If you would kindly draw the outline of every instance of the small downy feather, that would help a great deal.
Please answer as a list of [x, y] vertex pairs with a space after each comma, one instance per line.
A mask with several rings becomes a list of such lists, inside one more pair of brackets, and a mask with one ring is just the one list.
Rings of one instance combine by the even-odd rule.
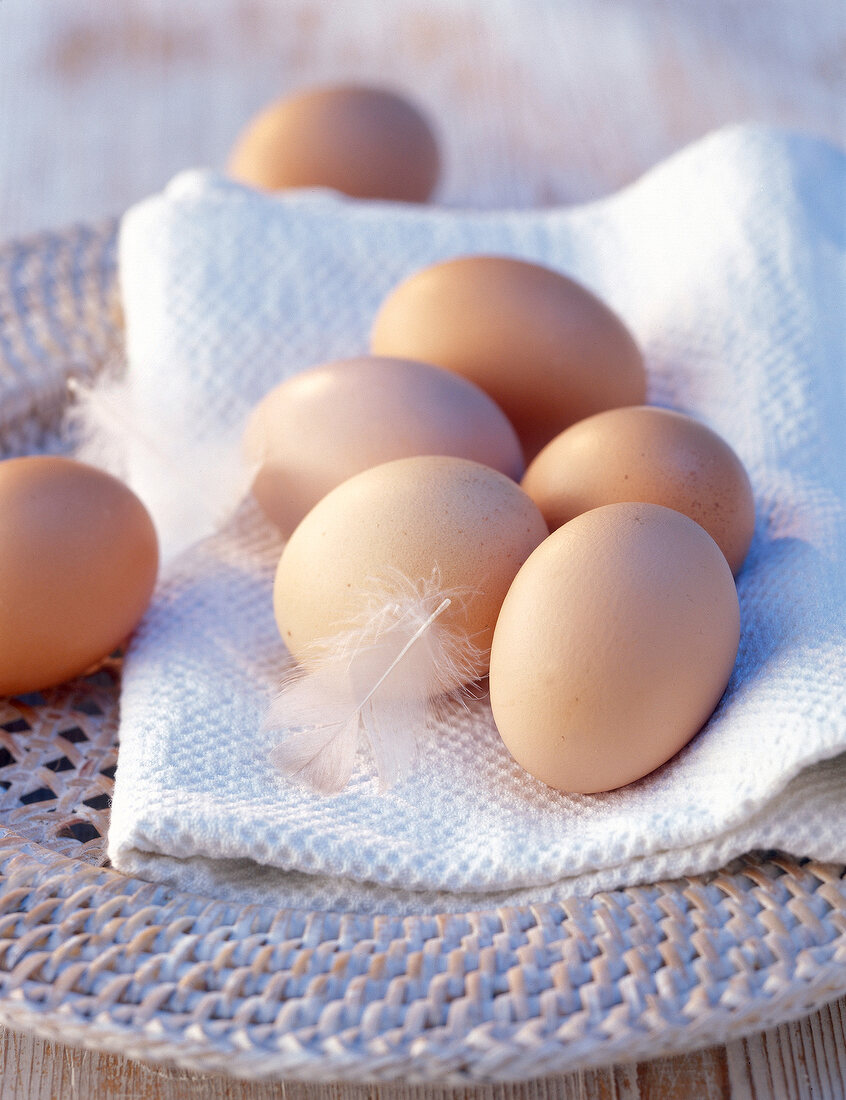
[[73, 399], [66, 416], [66, 428], [77, 458], [125, 480], [148, 507], [158, 534], [162, 561], [171, 560], [189, 546], [223, 526], [247, 492], [256, 470], [243, 460], [240, 429], [218, 434], [212, 439], [198, 438], [178, 408], [146, 410], [135, 399], [129, 379], [106, 371], [95, 380], [72, 378], [67, 382]]
[[464, 632], [444, 623], [444, 611], [467, 594], [442, 589], [437, 569], [430, 578], [417, 584], [397, 573], [373, 584], [366, 612], [338, 636], [313, 647], [314, 655], [281, 686], [266, 715], [264, 728], [289, 734], [271, 751], [270, 761], [278, 770], [323, 794], [339, 793], [350, 781], [362, 735], [369, 744], [383, 792], [410, 774], [417, 756], [417, 737], [457, 681], [469, 683], [478, 676], [481, 654]]

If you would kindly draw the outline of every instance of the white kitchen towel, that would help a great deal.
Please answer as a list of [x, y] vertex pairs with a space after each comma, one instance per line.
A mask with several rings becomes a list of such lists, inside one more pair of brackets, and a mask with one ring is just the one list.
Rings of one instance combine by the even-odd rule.
[[[126, 658], [121, 703], [120, 748], [108, 847], [115, 867], [199, 892], [308, 908], [422, 912], [536, 901], [708, 870], [756, 847], [846, 862], [846, 737], [844, 496], [846, 492], [846, 156], [832, 147], [800, 135], [741, 125], [715, 133], [675, 155], [616, 196], [579, 208], [483, 213], [345, 200], [327, 192], [261, 196], [207, 172], [188, 172], [125, 216], [119, 248], [130, 376], [139, 409], [168, 446], [176, 417], [188, 455], [231, 433], [267, 388], [311, 363], [366, 352], [369, 327], [380, 301], [400, 279], [426, 264], [473, 251], [506, 254], [543, 262], [587, 284], [625, 319], [646, 353], [650, 400], [697, 416], [725, 436], [747, 465], [755, 494], [758, 524], [748, 559], [738, 579], [743, 629], [737, 665], [726, 695], [706, 728], [670, 763], [628, 788], [589, 797], [556, 793], [521, 771], [500, 743], [484, 697], [423, 733], [420, 767], [410, 779], [381, 795], [365, 755], [347, 791], [327, 799], [280, 778], [266, 763], [275, 737], [261, 730], [261, 718], [287, 657], [272, 620], [271, 585], [281, 541], [248, 502], [225, 527], [172, 560]], [[129, 457], [131, 482], [155, 499], [155, 481], [138, 455]]]

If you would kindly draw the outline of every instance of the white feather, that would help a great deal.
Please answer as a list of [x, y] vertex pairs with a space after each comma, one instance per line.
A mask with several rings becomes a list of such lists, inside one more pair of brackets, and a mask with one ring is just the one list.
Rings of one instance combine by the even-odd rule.
[[358, 743], [359, 713], [355, 712], [344, 721], [315, 727], [300, 733], [277, 746], [270, 754], [271, 764], [293, 777], [307, 777], [310, 786], [322, 794], [330, 794], [345, 786], [352, 775]]
[[106, 373], [93, 382], [72, 378], [68, 384], [73, 400], [66, 417], [66, 427], [77, 458], [126, 480], [149, 509], [159, 538], [162, 561], [171, 560], [189, 546], [220, 528], [247, 492], [256, 468], [247, 464], [242, 453], [240, 426], [211, 438], [197, 437], [180, 408], [157, 409], [154, 416], [136, 401], [129, 378]]
[[127, 475], [128, 453], [127, 437], [135, 428], [127, 382], [110, 371], [105, 371], [95, 382], [77, 377], [68, 378], [67, 384], [70, 400], [65, 413], [65, 428], [73, 447], [75, 458], [124, 479]]
[[437, 569], [429, 579], [416, 585], [398, 573], [373, 586], [365, 614], [334, 638], [319, 642], [302, 668], [284, 682], [268, 710], [264, 728], [287, 733], [287, 737], [271, 752], [270, 761], [282, 772], [325, 794], [341, 791], [349, 781], [362, 733], [370, 747], [382, 790], [390, 788], [409, 774], [416, 760], [418, 735], [425, 729], [440, 700], [458, 682], [469, 682], [477, 677], [482, 657], [465, 632], [445, 622], [443, 614], [463, 593], [443, 591]]

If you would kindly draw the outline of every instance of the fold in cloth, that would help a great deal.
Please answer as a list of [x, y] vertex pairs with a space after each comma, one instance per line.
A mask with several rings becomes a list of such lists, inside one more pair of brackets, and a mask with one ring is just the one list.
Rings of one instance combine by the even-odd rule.
[[[119, 257], [132, 385], [151, 432], [178, 408], [188, 446], [229, 433], [270, 386], [314, 362], [363, 353], [377, 305], [401, 278], [430, 263], [467, 252], [506, 253], [547, 264], [587, 284], [622, 316], [646, 352], [650, 400], [695, 415], [727, 438], [749, 470], [757, 509], [756, 534], [738, 583], [742, 620], [740, 652], [728, 690], [707, 727], [672, 761], [628, 788], [593, 796], [560, 795], [521, 771], [502, 745], [483, 697], [422, 733], [421, 763], [411, 778], [382, 795], [364, 755], [348, 789], [331, 799], [312, 794], [272, 771], [266, 759], [273, 740], [260, 723], [287, 655], [273, 622], [271, 587], [282, 542], [250, 502], [222, 530], [194, 545], [170, 564], [126, 657], [121, 700], [120, 747], [108, 849], [115, 867], [193, 891], [300, 907], [407, 912], [464, 910], [509, 902], [530, 902], [705, 871], [753, 848], [780, 848], [797, 855], [846, 862], [846, 691], [844, 683], [844, 370], [846, 351], [846, 157], [811, 138], [752, 127], [733, 127], [690, 146], [617, 195], [577, 209], [480, 213], [347, 200], [323, 191], [260, 196], [210, 173], [188, 172], [125, 216]], [[130, 481], [140, 489], [149, 481], [142, 457], [130, 458]]]

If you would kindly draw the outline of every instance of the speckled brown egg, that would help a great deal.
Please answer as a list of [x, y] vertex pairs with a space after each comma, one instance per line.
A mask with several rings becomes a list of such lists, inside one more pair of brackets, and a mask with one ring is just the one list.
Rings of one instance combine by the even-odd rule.
[[[480, 656], [470, 671], [470, 679], [485, 674], [496, 617], [517, 570], [548, 532], [540, 512], [513, 480], [486, 466], [460, 458], [424, 456], [392, 461], [359, 473], [332, 490], [304, 518], [288, 541], [278, 564], [274, 587], [274, 610], [280, 634], [295, 658], [300, 661], [360, 620], [376, 593], [399, 575], [416, 587], [437, 576], [439, 589], [457, 596], [442, 618], [443, 626], [469, 638]], [[460, 678], [444, 685], [456, 688]]]
[[493, 715], [503, 741], [518, 763], [534, 776], [562, 792], [591, 793], [611, 790], [640, 778], [670, 759], [702, 728], [717, 705], [731, 676], [739, 641], [739, 605], [732, 574], [719, 547], [703, 528], [679, 512], [652, 504], [622, 502], [587, 511], [557, 530], [536, 549], [517, 575], [500, 611], [491, 652], [490, 692]]
[[293, 95], [269, 105], [252, 120], [236, 142], [228, 162], [228, 174], [242, 182], [268, 191], [307, 187], [328, 187], [357, 198], [423, 202], [429, 198], [438, 180], [440, 165], [438, 147], [431, 125], [417, 107], [401, 95], [388, 90], [360, 85], [318, 88]]
[[158, 564], [157, 538], [148, 512], [134, 493], [116, 479], [90, 466], [62, 457], [38, 456], [0, 461], [0, 667], [0, 695], [18, 694], [52, 686], [82, 673], [115, 649], [136, 626], [147, 606], [155, 584]]
[[620, 318], [604, 303], [584, 287], [559, 272], [537, 264], [501, 256], [464, 256], [425, 268], [399, 284], [384, 301], [372, 326], [371, 349], [375, 354], [419, 359], [445, 367], [475, 382], [497, 402], [516, 429], [529, 461], [548, 441], [573, 422], [607, 408], [643, 403], [646, 391], [645, 368], [640, 350]]
[[304, 516], [332, 488], [362, 470], [395, 459], [417, 455], [451, 455], [477, 461], [518, 480], [523, 472], [522, 451], [514, 430], [499, 407], [477, 386], [451, 372], [420, 362], [368, 356], [323, 363], [286, 380], [265, 396], [253, 413], [244, 435], [247, 459], [260, 467], [251, 490], [267, 515], [287, 536]]
[[747, 472], [733, 449], [713, 430], [687, 415], [655, 407], [632, 407], [606, 411], [575, 424], [550, 442], [531, 464], [522, 483], [553, 531], [584, 511], [606, 504], [630, 501], [649, 502], [676, 509], [702, 525], [722, 549], [734, 573], [740, 570], [753, 534], [755, 518], [752, 491]]

